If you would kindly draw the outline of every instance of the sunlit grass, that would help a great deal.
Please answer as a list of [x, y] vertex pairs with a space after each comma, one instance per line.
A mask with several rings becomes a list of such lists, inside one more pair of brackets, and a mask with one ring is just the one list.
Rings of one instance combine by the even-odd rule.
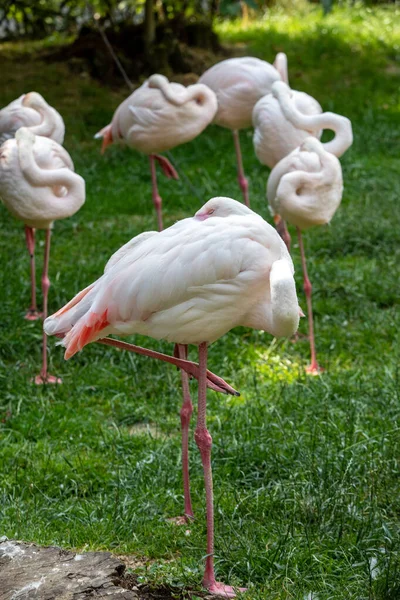
[[[319, 360], [327, 370], [319, 377], [307, 377], [303, 371], [309, 360], [306, 319], [301, 320], [299, 341], [275, 341], [262, 332], [236, 329], [210, 347], [210, 367], [242, 392], [238, 399], [209, 393], [209, 422], [214, 441], [213, 458], [216, 500], [216, 559], [219, 578], [248, 587], [251, 600], [305, 599], [313, 592], [321, 600], [397, 600], [400, 596], [400, 477], [400, 322], [399, 299], [400, 261], [400, 176], [399, 10], [396, 6], [368, 9], [338, 7], [324, 20], [319, 7], [302, 7], [300, 13], [272, 10], [263, 20], [244, 29], [239, 21], [217, 25], [225, 42], [270, 61], [280, 49], [288, 53], [291, 85], [315, 95], [325, 109], [341, 112], [352, 119], [355, 142], [342, 159], [345, 187], [343, 202], [330, 226], [307, 231], [304, 237], [313, 292]], [[41, 543], [135, 554], [143, 561], [139, 575], [161, 584], [199, 585], [205, 550], [204, 488], [198, 450], [191, 440], [191, 470], [196, 518], [189, 535], [166, 520], [182, 512], [182, 490], [179, 462], [179, 373], [171, 367], [94, 344], [65, 364], [61, 349], [50, 343], [51, 370], [64, 378], [60, 388], [35, 388], [30, 382], [40, 363], [40, 323], [26, 323], [22, 317], [29, 300], [28, 260], [21, 226], [0, 206], [2, 229], [0, 238], [2, 309], [0, 316], [0, 534]], [[34, 88], [59, 109], [66, 121], [66, 145], [87, 185], [87, 202], [77, 216], [55, 224], [50, 269], [50, 310], [55, 310], [100, 274], [109, 255], [135, 234], [155, 227], [146, 157], [114, 147], [102, 157], [92, 135], [107, 122], [128, 89], [111, 90], [70, 72], [67, 65], [43, 63], [20, 47], [0, 45], [2, 68], [1, 105]], [[167, 225], [196, 211], [210, 196], [223, 194], [240, 199], [230, 133], [212, 126], [194, 142], [173, 150], [173, 158], [184, 175], [178, 182], [159, 178]], [[246, 172], [249, 176], [252, 207], [270, 220], [264, 195], [268, 170], [255, 161], [250, 130], [241, 134]], [[293, 250], [300, 305], [305, 308], [298, 248], [294, 237]], [[170, 345], [137, 336], [134, 341], [171, 353]], [[38, 232], [38, 272], [42, 264], [43, 235]]]

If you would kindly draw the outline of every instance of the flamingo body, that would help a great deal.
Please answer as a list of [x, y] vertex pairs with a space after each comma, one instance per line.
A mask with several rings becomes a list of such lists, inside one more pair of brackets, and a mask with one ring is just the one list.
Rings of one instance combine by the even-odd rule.
[[326, 151], [321, 143], [315, 138], [309, 137], [297, 148], [279, 162], [273, 169], [267, 182], [267, 198], [274, 215], [278, 214], [291, 224], [301, 229], [306, 229], [315, 225], [322, 225], [330, 222], [342, 199], [343, 185], [342, 172], [339, 160], [332, 154]]
[[205, 84], [215, 92], [218, 102], [218, 110], [214, 119], [214, 123], [228, 129], [235, 130], [251, 127], [252, 121], [252, 110], [258, 100], [271, 92], [272, 84], [281, 78], [277, 69], [267, 62], [253, 57], [230, 58], [220, 62], [209, 69], [200, 77], [199, 82]]
[[22, 128], [16, 133], [16, 138], [8, 139], [2, 146], [0, 150], [0, 196], [11, 213], [30, 227], [42, 229], [48, 229], [53, 221], [71, 216], [81, 207], [85, 199], [85, 184], [83, 179], [73, 171], [73, 163], [67, 151], [60, 145], [50, 138], [34, 135], [26, 128]]
[[[239, 203], [230, 199], [216, 198], [208, 202], [193, 218], [184, 219], [160, 233], [156, 233], [132, 247], [92, 285], [77, 303], [47, 319], [45, 329], [49, 334], [68, 333], [62, 343], [67, 346], [67, 356], [81, 349], [85, 344], [110, 334], [128, 335], [138, 333], [180, 344], [199, 344], [203, 341], [213, 342], [235, 326], [242, 325], [266, 330], [275, 335], [289, 335], [297, 329], [299, 313], [294, 284], [292, 262], [284, 244], [274, 229], [259, 216]], [[271, 271], [274, 267], [276, 277], [281, 277], [291, 304], [282, 310], [278, 319], [271, 309]], [[203, 218], [211, 210], [209, 217]]]
[[186, 88], [182, 85], [177, 83], [170, 83], [164, 76], [156, 74], [152, 76], [139, 88], [132, 93], [116, 110], [109, 128], [113, 141], [122, 140], [129, 146], [146, 154], [152, 154], [166, 151], [174, 147], [192, 140], [204, 130], [213, 119], [217, 109], [217, 101], [214, 93], [204, 85], [196, 84]]
[[42, 96], [36, 92], [32, 92], [22, 95], [1, 110], [0, 111], [0, 145], [6, 140], [14, 137], [18, 129], [22, 127], [28, 127], [34, 134], [51, 138], [60, 144], [64, 141], [65, 128], [63, 120], [60, 114], [44, 100]]

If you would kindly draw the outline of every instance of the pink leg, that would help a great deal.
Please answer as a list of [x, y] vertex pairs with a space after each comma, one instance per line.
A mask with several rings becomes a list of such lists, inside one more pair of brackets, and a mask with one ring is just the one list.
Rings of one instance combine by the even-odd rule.
[[[213, 494], [213, 487], [211, 463], [211, 456], [212, 438], [206, 427], [206, 404], [207, 382], [207, 343], [202, 343], [199, 347], [199, 380], [198, 413], [197, 424], [195, 432], [195, 440], [200, 452], [204, 473], [206, 496], [207, 536], [207, 554], [205, 570], [203, 581], [203, 586], [208, 589], [211, 594], [228, 598], [234, 598], [236, 594], [233, 588], [215, 580], [214, 565], [214, 517]], [[239, 587], [240, 591], [245, 591], [245, 590]]]
[[158, 192], [155, 161], [154, 155], [149, 155], [151, 173], [152, 183], [152, 195], [153, 201], [157, 214], [158, 226], [158, 230], [161, 231], [163, 230], [162, 215], [162, 200]]
[[[189, 470], [189, 462], [188, 441], [190, 421], [193, 410], [189, 387], [189, 376], [185, 371], [181, 370], [181, 375], [183, 395], [183, 403], [180, 414], [181, 419], [182, 441], [182, 465], [184, 496], [184, 513], [187, 521], [194, 518], [191, 500]], [[178, 348], [180, 358], [186, 360], [187, 358], [188, 349], [186, 345], [179, 345]]]
[[311, 355], [311, 364], [306, 368], [307, 373], [313, 374], [317, 374], [322, 370], [317, 363], [316, 354], [314, 334], [313, 314], [312, 307], [312, 286], [308, 276], [303, 242], [302, 237], [301, 230], [297, 228], [298, 237], [304, 278], [304, 290], [306, 295], [309, 326], [309, 332]]
[[237, 165], [238, 181], [242, 192], [246, 206], [250, 207], [250, 204], [248, 190], [248, 181], [245, 176], [243, 166], [239, 135], [238, 131], [234, 129], [233, 134], [236, 155]]
[[26, 314], [25, 319], [33, 321], [39, 319], [42, 315], [37, 311], [36, 294], [36, 285], [35, 262], [35, 229], [25, 226], [26, 243], [30, 257], [31, 290], [31, 305]]
[[[48, 274], [50, 251], [51, 230], [50, 228], [46, 230], [46, 234], [44, 264], [42, 276], [43, 307], [43, 319], [47, 319], [48, 309], [48, 292], [50, 285]], [[42, 364], [41, 373], [35, 377], [35, 384], [62, 383], [61, 379], [47, 373], [47, 335], [43, 332]]]
[[165, 176], [172, 179], [179, 180], [179, 176], [176, 170], [170, 161], [165, 157], [161, 155], [155, 154], [153, 154], [154, 159], [158, 162], [162, 169]]
[[274, 217], [274, 221], [276, 228], [276, 229], [280, 236], [283, 240], [287, 248], [289, 253], [290, 253], [291, 243], [291, 237], [287, 228], [287, 226], [285, 220], [279, 215], [275, 215]]

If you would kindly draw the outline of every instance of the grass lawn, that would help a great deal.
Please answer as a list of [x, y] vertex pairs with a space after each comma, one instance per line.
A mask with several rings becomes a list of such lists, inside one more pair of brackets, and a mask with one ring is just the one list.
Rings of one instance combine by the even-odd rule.
[[[249, 586], [248, 599], [391, 600], [400, 599], [400, 420], [399, 375], [400, 283], [400, 12], [398, 8], [365, 9], [337, 9], [324, 20], [316, 7], [292, 17], [276, 11], [267, 20], [242, 28], [240, 23], [218, 25], [222, 39], [270, 62], [280, 49], [288, 53], [291, 86], [313, 94], [324, 108], [347, 115], [353, 122], [354, 144], [342, 159], [345, 187], [343, 202], [330, 227], [319, 227], [304, 234], [314, 298], [318, 356], [326, 371], [319, 377], [304, 376], [309, 356], [308, 342], [275, 341], [265, 333], [236, 329], [211, 346], [209, 367], [241, 391], [241, 398], [229, 398], [209, 392], [209, 428], [214, 438], [213, 459], [216, 505], [216, 564], [218, 577], [230, 583]], [[196, 516], [190, 535], [165, 520], [182, 512], [179, 416], [181, 398], [179, 373], [170, 366], [94, 344], [66, 364], [59, 349], [49, 340], [51, 372], [64, 378], [62, 387], [36, 387], [29, 382], [39, 369], [41, 324], [22, 319], [29, 302], [29, 265], [21, 225], [0, 205], [1, 236], [0, 391], [0, 536], [82, 549], [105, 549], [146, 559], [141, 575], [150, 581], [200, 588], [205, 548], [204, 488], [199, 453], [191, 441], [191, 475]], [[87, 202], [77, 216], [55, 224], [50, 265], [50, 312], [54, 311], [99, 275], [109, 255], [134, 235], [156, 226], [146, 157], [121, 148], [111, 148], [102, 158], [93, 134], [110, 120], [113, 110], [129, 90], [111, 90], [69, 71], [65, 64], [45, 64], [16, 45], [0, 45], [1, 73], [0, 106], [34, 88], [64, 115], [67, 131], [65, 144], [87, 185]], [[173, 157], [183, 176], [179, 182], [159, 178], [167, 225], [196, 211], [210, 197], [223, 194], [239, 199], [231, 134], [212, 126], [198, 139], [173, 151]], [[268, 170], [257, 162], [252, 147], [251, 131], [242, 134], [245, 168], [251, 181], [251, 206], [269, 220], [264, 193]], [[305, 307], [298, 247], [294, 244], [293, 252], [301, 306]], [[135, 341], [170, 353], [171, 345], [138, 337]], [[38, 270], [40, 274], [44, 233], [38, 232]], [[303, 318], [299, 331], [306, 333], [308, 323]]]

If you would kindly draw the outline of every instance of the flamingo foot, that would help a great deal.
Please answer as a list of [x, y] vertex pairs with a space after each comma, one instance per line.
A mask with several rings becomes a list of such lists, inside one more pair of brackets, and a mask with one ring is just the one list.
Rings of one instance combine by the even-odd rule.
[[[183, 516], [179, 516], [168, 518], [167, 521], [177, 526], [187, 525], [193, 522], [194, 520], [194, 516], [192, 515], [181, 515]], [[188, 529], [189, 533], [191, 532]]]
[[319, 366], [317, 362], [313, 362], [315, 363], [311, 363], [307, 368], [306, 366], [306, 373], [313, 376], [316, 376], [322, 373], [325, 369]]
[[55, 376], [49, 375], [44, 376], [42, 374], [38, 375], [34, 378], [34, 383], [37, 385], [56, 384], [60, 384], [62, 383], [62, 379]]
[[238, 592], [242, 593], [247, 591], [247, 588], [234, 588], [230, 586], [224, 584], [220, 582], [215, 582], [209, 586], [205, 586], [210, 594], [226, 598], [235, 598]]
[[155, 158], [161, 167], [165, 176], [168, 178], [173, 178], [171, 179], [179, 180], [179, 176], [176, 170], [171, 163], [167, 158], [161, 155], [155, 154], [151, 155]]
[[43, 313], [40, 312], [35, 309], [29, 309], [25, 315], [24, 318], [27, 320], [31, 321], [35, 321], [40, 319], [43, 317]]

